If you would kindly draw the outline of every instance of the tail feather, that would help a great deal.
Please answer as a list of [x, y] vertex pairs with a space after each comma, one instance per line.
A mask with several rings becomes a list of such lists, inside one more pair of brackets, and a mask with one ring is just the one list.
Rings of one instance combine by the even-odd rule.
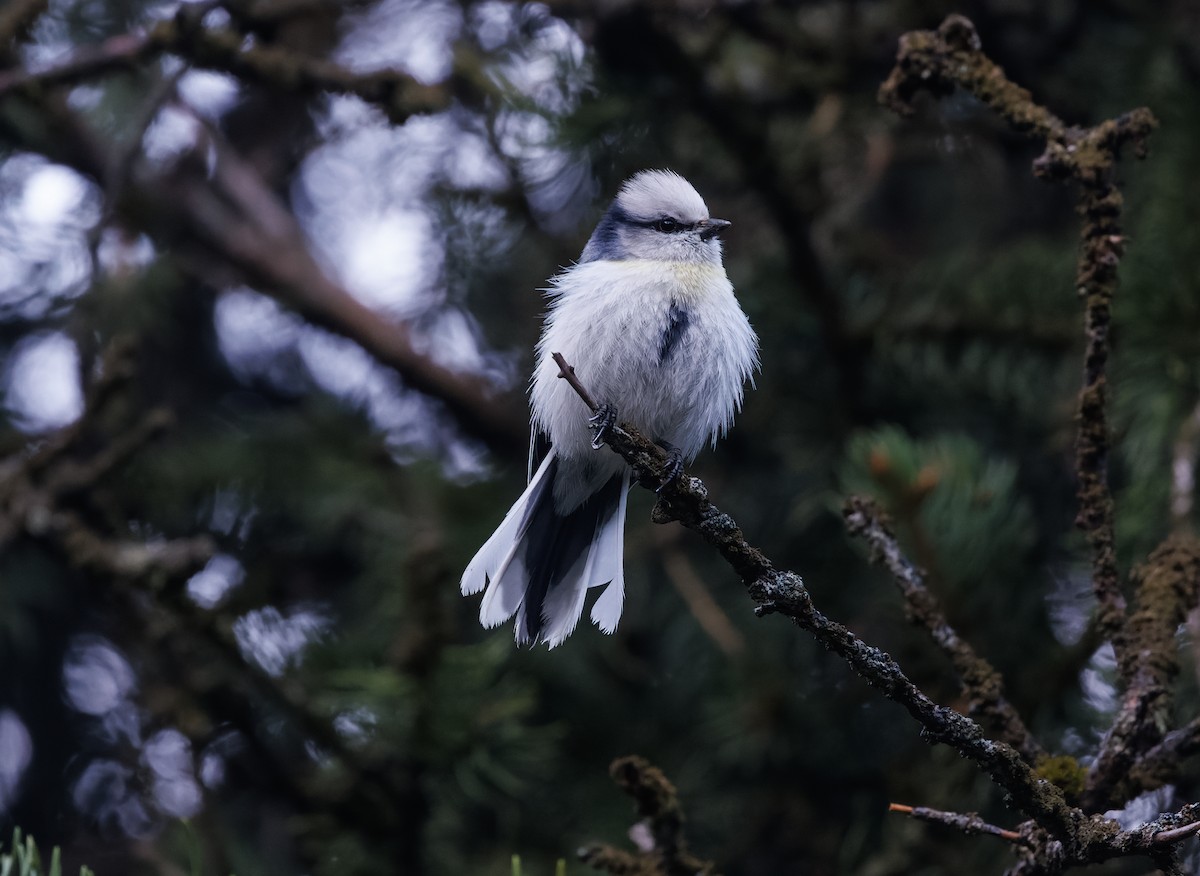
[[590, 615], [592, 622], [606, 634], [614, 633], [622, 613], [624, 594], [623, 561], [623, 539], [628, 491], [628, 474], [621, 490], [617, 509], [596, 541], [595, 552], [608, 564], [598, 567], [594, 580], [609, 582], [593, 605]]
[[616, 476], [579, 506], [566, 514], [556, 511], [552, 486], [558, 470], [557, 454], [552, 449], [496, 532], [480, 550], [463, 575], [462, 592], [467, 595], [485, 589], [479, 617], [485, 627], [497, 626], [516, 614], [515, 636], [519, 643], [544, 642], [555, 648], [574, 630], [583, 611], [587, 589], [607, 586], [592, 613], [592, 620], [606, 632], [612, 633], [619, 619], [623, 597], [622, 551], [628, 476]]
[[[623, 537], [628, 481], [627, 476], [614, 479], [604, 490], [617, 493], [615, 502], [606, 496], [596, 515], [584, 566], [580, 570], [577, 562], [547, 594], [542, 612], [546, 624], [540, 636], [552, 649], [563, 642], [575, 628], [582, 614], [588, 588], [603, 587], [602, 600], [612, 591], [618, 593], [615, 616], [610, 609], [602, 612], [605, 621], [596, 623], [606, 634], [614, 632], [620, 617], [624, 585], [623, 578]], [[597, 617], [593, 607], [592, 617]]]
[[556, 455], [552, 453], [546, 456], [537, 470], [532, 476], [525, 491], [509, 511], [498, 528], [479, 550], [464, 571], [459, 587], [464, 596], [482, 592], [490, 580], [496, 580], [514, 559], [521, 537], [528, 526], [531, 513], [543, 500], [553, 482], [553, 472], [557, 464]]

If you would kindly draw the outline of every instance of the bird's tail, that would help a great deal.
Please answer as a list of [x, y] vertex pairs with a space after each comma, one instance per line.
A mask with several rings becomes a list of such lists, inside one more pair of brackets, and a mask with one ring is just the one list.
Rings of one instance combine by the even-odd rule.
[[545, 642], [551, 647], [559, 645], [574, 629], [582, 613], [587, 588], [608, 585], [592, 607], [591, 620], [606, 633], [614, 632], [621, 614], [624, 592], [623, 569], [623, 532], [629, 481], [628, 474], [616, 476], [579, 506], [564, 515], [555, 509], [553, 484], [559, 465], [556, 451], [551, 449], [506, 517], [465, 570], [460, 587], [465, 596], [485, 590], [479, 617], [485, 627], [496, 627], [517, 614], [515, 636], [519, 644]]

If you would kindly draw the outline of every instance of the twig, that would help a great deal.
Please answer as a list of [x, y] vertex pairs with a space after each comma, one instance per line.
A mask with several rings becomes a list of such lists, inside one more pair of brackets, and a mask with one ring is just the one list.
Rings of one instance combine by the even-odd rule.
[[649, 830], [649, 846], [634, 854], [600, 844], [579, 850], [579, 858], [593, 868], [615, 874], [641, 874], [645, 876], [717, 876], [714, 864], [700, 859], [689, 852], [683, 833], [685, 818], [674, 786], [661, 771], [640, 757], [630, 756], [616, 759], [610, 767], [610, 776], [635, 801], [637, 813]]
[[568, 364], [561, 353], [554, 352], [551, 357], [560, 368], [558, 378], [565, 379], [592, 412], [598, 411], [598, 406], [590, 394], [577, 377], [574, 367]]
[[35, 72], [19, 69], [0, 73], [0, 99], [18, 93], [28, 96], [35, 96], [44, 89], [76, 83], [100, 74], [131, 68], [165, 50], [165, 46], [153, 37], [155, 31], [145, 34], [123, 34], [112, 37], [97, 45], [78, 48], [69, 59], [45, 70]]
[[33, 534], [49, 539], [59, 546], [70, 562], [77, 568], [126, 581], [145, 580], [158, 587], [171, 580], [183, 580], [203, 568], [217, 550], [212, 538], [203, 536], [143, 542], [105, 537], [87, 525], [79, 515], [65, 511], [57, 511], [50, 514]]
[[923, 807], [915, 807], [891, 802], [888, 811], [905, 814], [915, 819], [942, 824], [955, 828], [967, 834], [989, 834], [1016, 843], [1025, 842], [1025, 837], [1018, 832], [1001, 828], [986, 822], [977, 813], [954, 813]]
[[677, 542], [674, 533], [667, 535], [661, 528], [656, 530], [656, 539], [661, 549], [662, 561], [668, 578], [686, 604], [701, 628], [725, 655], [732, 658], [741, 654], [745, 647], [745, 639], [716, 601]]
[[1169, 830], [1165, 830], [1154, 834], [1152, 841], [1156, 844], [1166, 844], [1190, 837], [1200, 831], [1200, 820], [1187, 825]]
[[888, 526], [882, 511], [870, 500], [859, 497], [849, 497], [842, 512], [849, 533], [863, 538], [870, 548], [872, 561], [887, 568], [905, 600], [907, 613], [912, 621], [926, 628], [934, 641], [950, 660], [970, 704], [970, 714], [993, 728], [1001, 739], [1018, 750], [1029, 764], [1034, 765], [1046, 753], [1029, 732], [1016, 710], [1004, 695], [1003, 680], [1001, 674], [950, 626], [936, 598], [926, 587], [923, 573], [908, 561]]

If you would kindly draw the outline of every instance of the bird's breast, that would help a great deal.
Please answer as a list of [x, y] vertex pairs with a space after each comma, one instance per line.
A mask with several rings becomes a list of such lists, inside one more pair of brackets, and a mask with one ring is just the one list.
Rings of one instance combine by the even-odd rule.
[[651, 438], [672, 442], [690, 456], [727, 423], [741, 398], [741, 388], [754, 354], [751, 332], [748, 342], [737, 333], [746, 324], [724, 271], [720, 266], [659, 261], [590, 262], [574, 267], [561, 278], [539, 349], [541, 363], [532, 386], [535, 417], [565, 454], [587, 453], [591, 447], [577, 399], [566, 398], [554, 364], [546, 362], [552, 352], [563, 352], [597, 400], [615, 404], [619, 417], [643, 429]]

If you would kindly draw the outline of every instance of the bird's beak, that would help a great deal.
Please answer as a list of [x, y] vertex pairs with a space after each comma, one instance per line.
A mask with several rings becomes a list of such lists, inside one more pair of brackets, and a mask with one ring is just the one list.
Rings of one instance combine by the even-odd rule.
[[721, 234], [727, 228], [731, 225], [730, 221], [718, 218], [709, 218], [698, 223], [701, 239], [706, 241]]

